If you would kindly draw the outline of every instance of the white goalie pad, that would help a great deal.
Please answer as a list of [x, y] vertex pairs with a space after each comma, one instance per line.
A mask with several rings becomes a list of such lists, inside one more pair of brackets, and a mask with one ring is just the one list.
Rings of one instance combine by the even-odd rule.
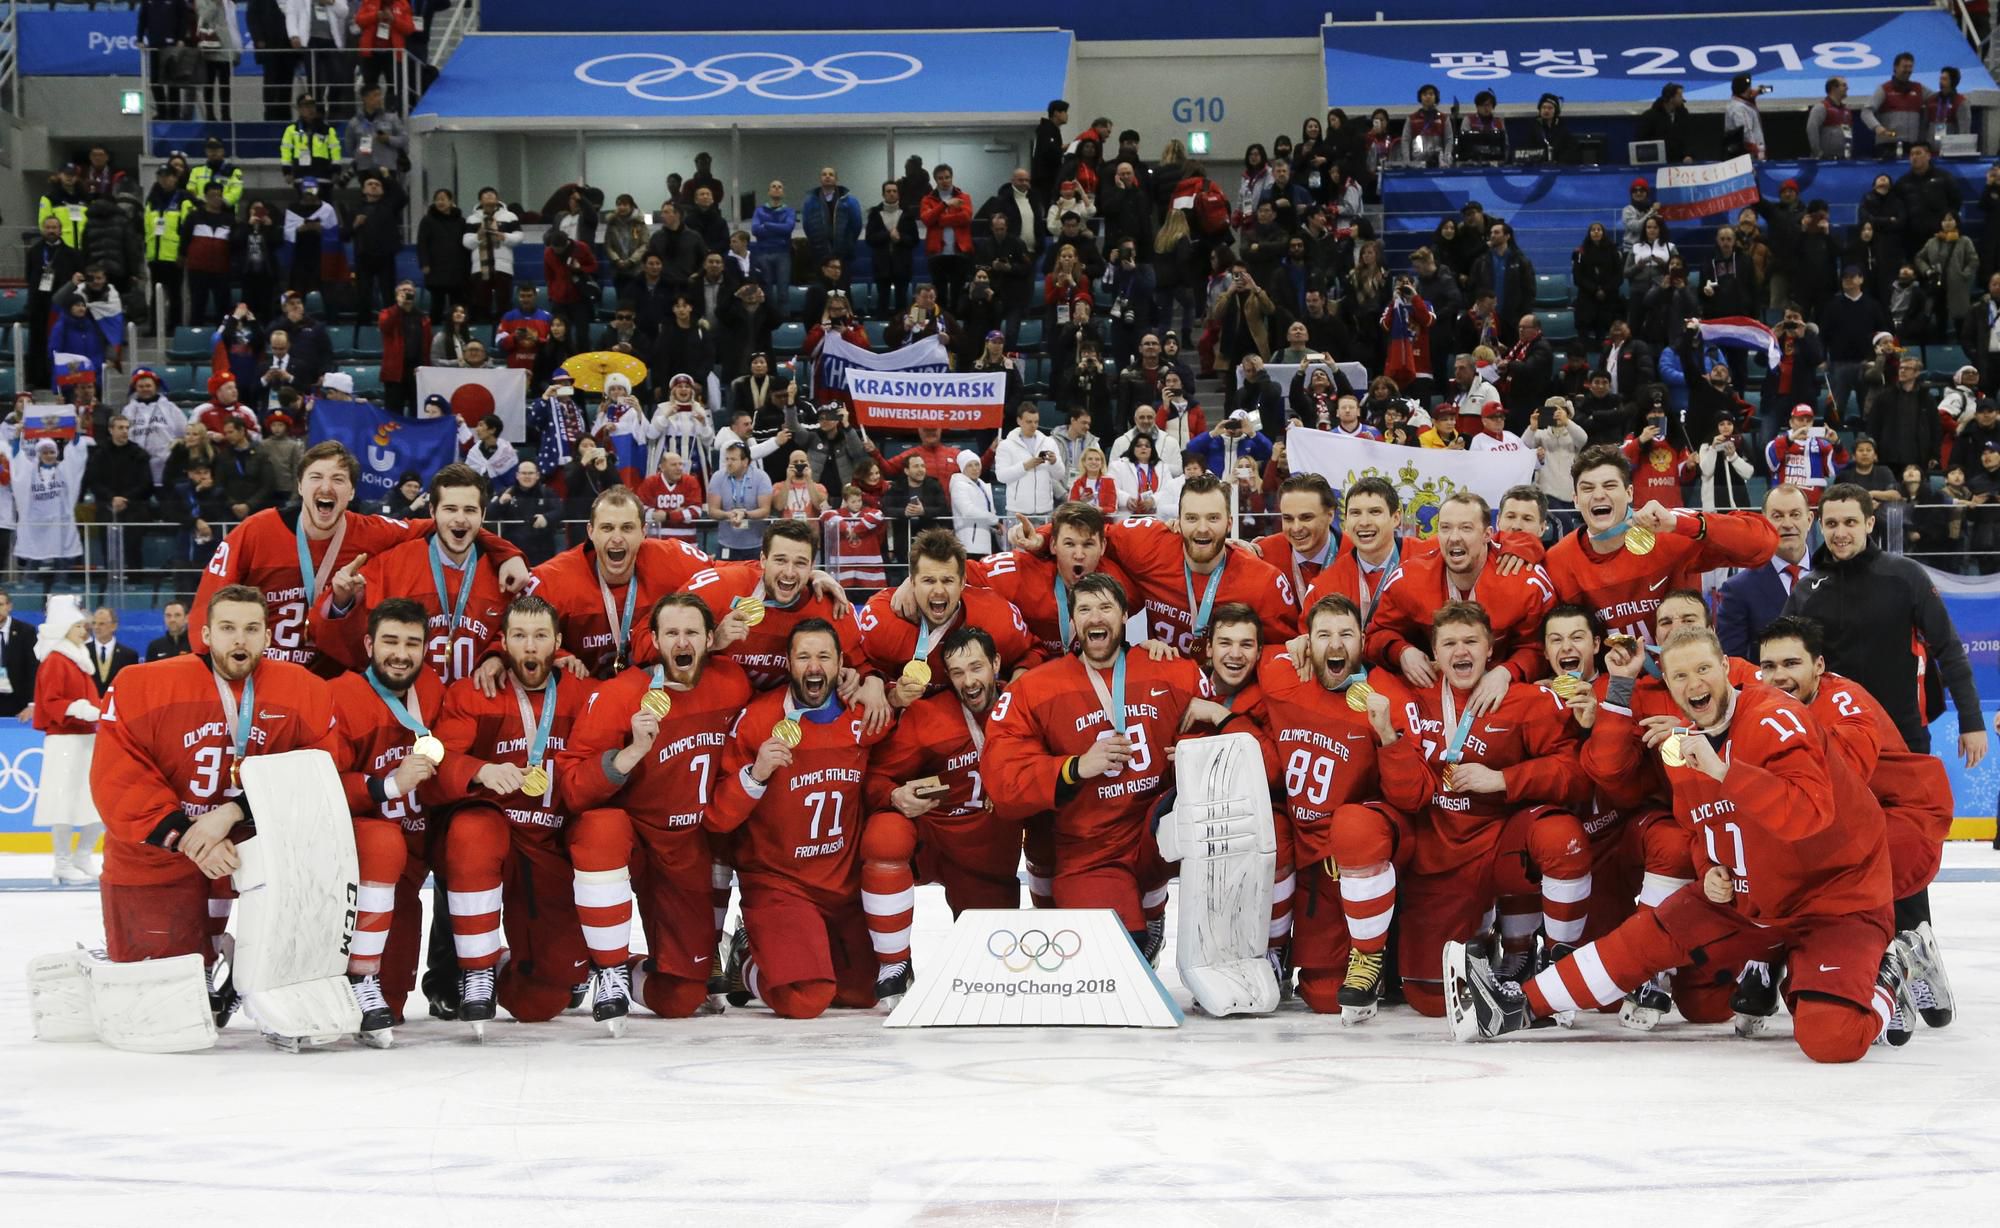
[[112, 963], [97, 952], [77, 950], [34, 958], [28, 966], [29, 1007], [37, 1039], [56, 1042], [97, 1040], [119, 1049], [151, 1053], [189, 1052], [213, 1047], [217, 1035], [210, 1007], [202, 957], [197, 954], [128, 963]]
[[319, 1044], [358, 1032], [361, 1017], [345, 974], [357, 917], [358, 869], [351, 817], [333, 760], [320, 750], [248, 757], [242, 764], [242, 785], [250, 800], [257, 834], [238, 846], [241, 865], [233, 877], [239, 896], [233, 980], [244, 999], [244, 1009], [264, 1032], [280, 1039]]
[[1266, 957], [1276, 855], [1275, 831], [1263, 758], [1255, 736], [1235, 733], [1180, 741], [1175, 752], [1176, 792], [1174, 811], [1162, 818], [1157, 835], [1163, 858], [1181, 863], [1176, 959], [1181, 978], [1203, 1010], [1212, 1015], [1271, 1013], [1278, 1005], [1279, 991], [1274, 972]]

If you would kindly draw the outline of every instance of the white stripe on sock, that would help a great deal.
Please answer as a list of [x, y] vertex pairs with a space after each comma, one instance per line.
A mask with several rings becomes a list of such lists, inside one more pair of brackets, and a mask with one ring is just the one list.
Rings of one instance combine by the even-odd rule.
[[450, 915], [469, 917], [497, 913], [501, 907], [503, 889], [496, 887], [488, 890], [471, 892], [447, 891], [447, 907]]
[[874, 916], [893, 916], [914, 910], [915, 891], [913, 886], [894, 893], [879, 893], [863, 891], [861, 897], [864, 913]]
[[593, 951], [614, 951], [629, 945], [630, 925], [594, 926], [585, 925], [581, 928], [587, 947]]
[[351, 941], [349, 951], [351, 958], [366, 958], [379, 956], [384, 952], [389, 934], [387, 930], [356, 930]]
[[1879, 1040], [1880, 1035], [1887, 1030], [1893, 1020], [1894, 1012], [1894, 1004], [1887, 991], [1878, 986], [1874, 991], [1871, 1000], [1871, 1005], [1881, 1024], [1877, 1035]]
[[588, 881], [582, 872], [578, 872], [573, 887], [574, 902], [580, 908], [600, 908], [615, 907], [630, 902], [633, 897], [628, 878], [622, 877], [609, 881]]
[[1533, 936], [1542, 924], [1541, 913], [1524, 913], [1522, 914], [1502, 914], [1499, 918], [1499, 929], [1503, 938], [1521, 938]]
[[1395, 910], [1391, 909], [1374, 916], [1358, 917], [1350, 916], [1346, 918], [1350, 940], [1366, 940], [1380, 937], [1386, 933], [1390, 926]]
[[1553, 966], [1536, 975], [1533, 982], [1540, 990], [1552, 1012], [1574, 1011], [1579, 1009], [1566, 984], [1558, 974], [1557, 969]]
[[1293, 896], [1295, 888], [1295, 874], [1288, 874], [1275, 882], [1273, 888], [1272, 900], [1274, 905], [1289, 899]]
[[1393, 865], [1378, 874], [1363, 876], [1351, 876], [1344, 873], [1339, 880], [1340, 894], [1344, 901], [1363, 902], [1380, 898], [1395, 890], [1397, 882], [1396, 872]]
[[1142, 909], [1151, 909], [1165, 903], [1169, 894], [1169, 887], [1165, 885], [1143, 894], [1141, 902]]
[[1293, 928], [1293, 916], [1288, 912], [1271, 920], [1269, 927], [1269, 937], [1273, 940], [1283, 939], [1291, 935]]
[[912, 928], [905, 927], [896, 931], [888, 932], [870, 930], [870, 939], [873, 950], [879, 955], [900, 953], [910, 950]]
[[467, 935], [454, 933], [454, 949], [461, 960], [481, 957], [495, 953], [501, 948], [501, 933], [496, 929], [482, 933]]
[[1545, 902], [1574, 903], [1588, 899], [1592, 888], [1592, 876], [1587, 873], [1579, 878], [1563, 879], [1544, 876], [1541, 885], [1541, 895]]
[[1594, 942], [1577, 950], [1573, 956], [1577, 968], [1583, 977], [1586, 986], [1593, 996], [1592, 1006], [1604, 1006], [1618, 1001], [1625, 995], [1610, 976], [1602, 961]]
[[359, 885], [356, 897], [356, 908], [359, 913], [377, 913], [393, 911], [395, 902], [395, 889], [393, 885], [384, 885], [364, 882]]
[[228, 918], [231, 914], [234, 898], [219, 899], [211, 898], [208, 901], [208, 916], [212, 919]]
[[1645, 872], [1641, 889], [1637, 897], [1637, 904], [1649, 907], [1656, 907], [1676, 891], [1690, 884], [1693, 880]]

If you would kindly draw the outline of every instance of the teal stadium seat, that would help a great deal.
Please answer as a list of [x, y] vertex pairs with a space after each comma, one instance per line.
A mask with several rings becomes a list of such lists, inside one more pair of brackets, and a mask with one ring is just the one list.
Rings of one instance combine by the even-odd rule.
[[1541, 321], [1545, 336], [1553, 343], [1573, 341], [1579, 338], [1573, 312], [1566, 309], [1541, 311], [1537, 313]]
[[1575, 291], [1569, 275], [1560, 273], [1537, 273], [1535, 301], [1537, 307], [1567, 307], [1571, 305]]
[[774, 332], [772, 344], [774, 352], [788, 356], [796, 354], [802, 346], [807, 330], [803, 323], [794, 321], [781, 324]]
[[189, 362], [207, 358], [212, 354], [214, 330], [201, 327], [184, 326], [174, 330], [167, 353], [169, 359], [180, 362]]

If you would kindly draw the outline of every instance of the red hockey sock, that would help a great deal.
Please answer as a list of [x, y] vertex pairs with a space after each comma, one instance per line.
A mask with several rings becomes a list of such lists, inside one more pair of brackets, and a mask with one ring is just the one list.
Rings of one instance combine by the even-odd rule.
[[906, 816], [891, 810], [869, 815], [862, 837], [861, 901], [878, 964], [883, 968], [910, 959], [910, 938], [914, 915], [915, 885], [911, 862], [916, 850], [916, 827]]

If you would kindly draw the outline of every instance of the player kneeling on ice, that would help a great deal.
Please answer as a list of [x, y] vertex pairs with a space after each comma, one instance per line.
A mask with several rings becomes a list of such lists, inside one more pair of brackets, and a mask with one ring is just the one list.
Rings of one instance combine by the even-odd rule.
[[[713, 851], [701, 821], [716, 793], [728, 731], [753, 695], [746, 671], [725, 657], [710, 655], [716, 616], [700, 597], [685, 592], [658, 598], [647, 619], [660, 662], [627, 669], [602, 685], [589, 701], [557, 766], [574, 814], [570, 843], [575, 867], [575, 902], [598, 982], [593, 1014], [616, 1033], [622, 1030], [627, 1004], [613, 992], [615, 979], [630, 972], [630, 995], [661, 1016], [682, 1019], [711, 1007], [707, 986], [718, 947], [718, 920], [712, 904]], [[637, 906], [650, 954], [638, 959], [629, 950], [634, 894], [631, 867], [638, 868]]]
[[727, 1000], [739, 1007], [758, 997], [784, 1018], [814, 1018], [831, 1006], [873, 1007], [877, 970], [860, 893], [863, 788], [872, 749], [887, 731], [871, 732], [864, 708], [843, 703], [838, 689], [843, 663], [839, 632], [824, 619], [806, 619], [793, 627], [788, 646], [788, 684], [753, 699], [730, 731], [715, 803], [703, 820], [708, 830], [738, 833], [735, 850], [742, 895], [742, 924], [730, 941]]
[[[1676, 817], [1692, 831], [1699, 880], [1522, 983], [1496, 974], [1487, 961], [1456, 941], [1445, 946], [1446, 1001], [1455, 1040], [1501, 1036], [1582, 1009], [1605, 1007], [1660, 970], [1697, 964], [1728, 976], [1752, 963], [1789, 966], [1784, 995], [1793, 1016], [1795, 1042], [1815, 1062], [1855, 1062], [1879, 1039], [1905, 1044], [1913, 1031], [1912, 978], [1941, 979], [1917, 934], [1893, 932], [1892, 883], [1884, 817], [1865, 792], [1844, 788], [1838, 776], [1849, 772], [1803, 704], [1773, 687], [1729, 685], [1727, 660], [1713, 632], [1696, 627], [1675, 632], [1660, 656], [1665, 684], [1688, 727], [1650, 725], [1643, 736], [1666, 769]], [[1626, 721], [1615, 690], [1598, 723]]]
[[[571, 851], [564, 844], [570, 799], [551, 770], [588, 698], [590, 684], [552, 666], [562, 643], [554, 608], [537, 596], [517, 597], [501, 618], [505, 682], [491, 699], [482, 693], [476, 676], [449, 687], [434, 731], [447, 750], [435, 774], [419, 788], [422, 802], [433, 812], [449, 807], [444, 843], [448, 906], [461, 976], [459, 1016], [483, 1039], [485, 1023], [495, 1018], [496, 1001], [521, 1022], [546, 1022], [580, 998], [577, 985], [591, 965], [575, 902]], [[599, 983], [600, 992], [623, 997], [623, 964], [609, 984]], [[502, 947], [503, 905], [507, 946]]]
[[[91, 768], [91, 788], [109, 835], [100, 890], [107, 950], [42, 957], [30, 965], [31, 1006], [38, 1036], [53, 1040], [99, 1039], [120, 1048], [169, 1053], [210, 1047], [235, 1001], [212, 1001], [203, 962], [215, 959], [209, 933], [211, 882], [236, 874], [239, 888], [260, 898], [240, 919], [237, 976], [262, 1031], [288, 1048], [356, 1029], [359, 1013], [344, 981], [330, 997], [324, 990], [346, 958], [355, 883], [353, 849], [330, 757], [320, 756], [321, 779], [309, 760], [285, 759], [292, 778], [276, 789], [268, 778], [246, 795], [245, 762], [295, 751], [331, 752], [337, 743], [328, 689], [302, 667], [265, 658], [271, 635], [264, 599], [255, 588], [228, 584], [213, 593], [204, 611], [208, 652], [128, 668], [106, 698]], [[264, 834], [254, 831], [253, 803], [262, 812]]]

